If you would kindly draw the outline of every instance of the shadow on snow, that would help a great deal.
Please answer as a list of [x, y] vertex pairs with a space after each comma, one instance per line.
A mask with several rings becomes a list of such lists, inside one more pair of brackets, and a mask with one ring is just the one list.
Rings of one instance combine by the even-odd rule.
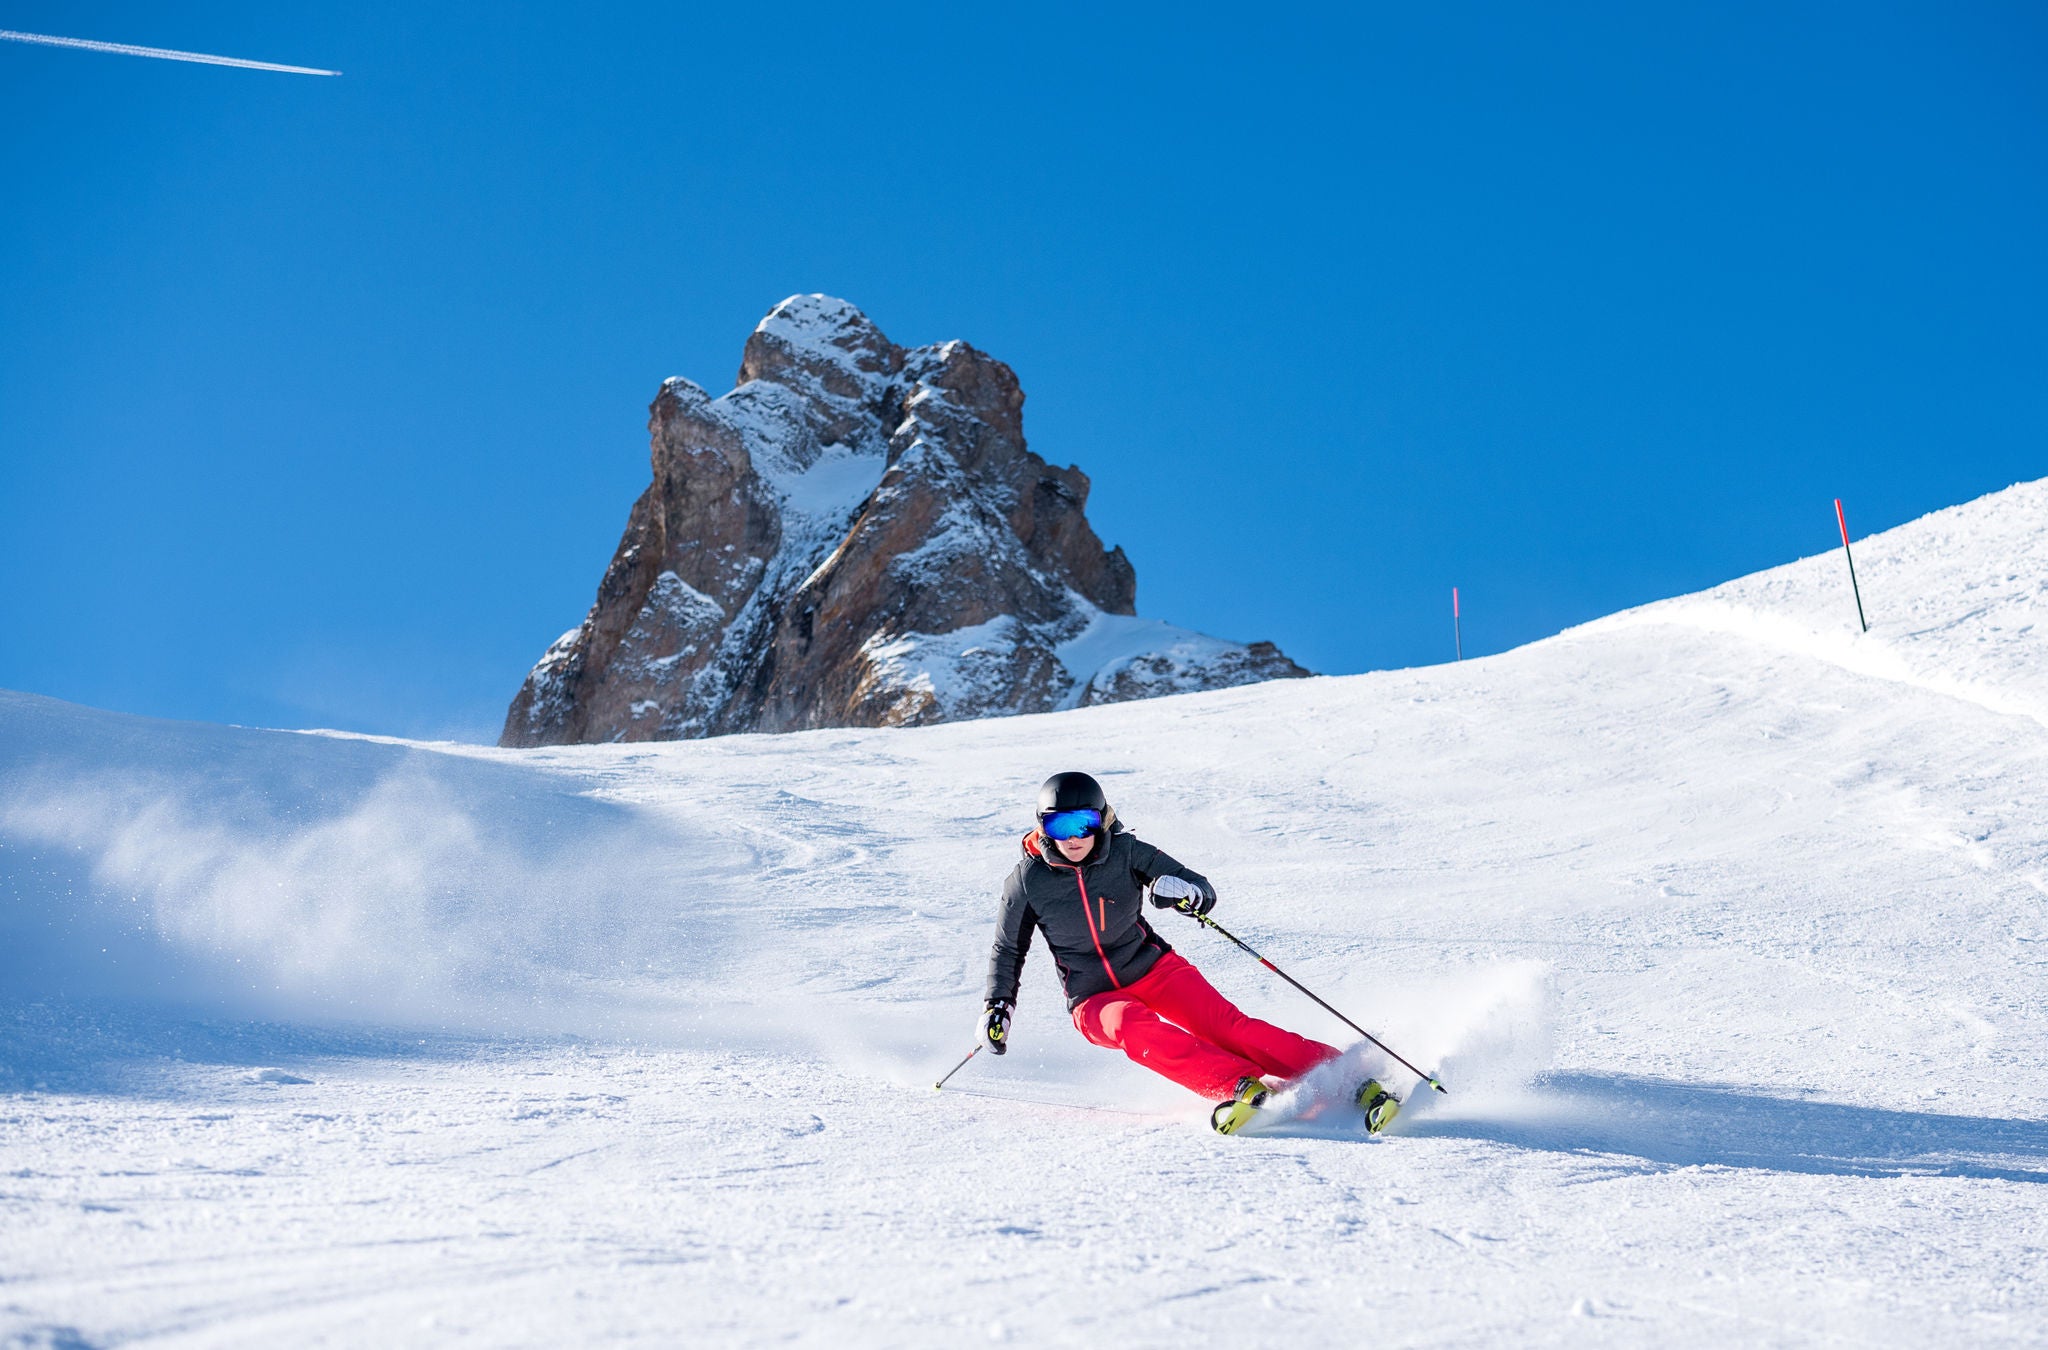
[[1459, 1115], [1454, 1104], [1441, 1111], [1419, 1109], [1395, 1128], [1403, 1136], [1484, 1140], [1544, 1152], [1621, 1156], [1663, 1168], [1715, 1166], [1837, 1176], [1952, 1177], [2048, 1183], [2048, 1122], [1874, 1108], [1747, 1092], [1727, 1086], [1628, 1076], [1560, 1073], [1538, 1080], [1539, 1106], [1526, 1114]]

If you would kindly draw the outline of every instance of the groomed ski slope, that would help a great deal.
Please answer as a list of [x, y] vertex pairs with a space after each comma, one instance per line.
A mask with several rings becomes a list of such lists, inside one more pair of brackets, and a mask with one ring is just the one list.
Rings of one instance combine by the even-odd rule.
[[[840, 732], [524, 752], [154, 722], [13, 694], [0, 706], [0, 1343], [61, 1346], [800, 1344], [805, 1345], [2023, 1345], [2048, 1341], [2048, 644], [2048, 481], [2025, 484], [1859, 543], [1871, 633], [1857, 634], [1839, 550], [1481, 661], [903, 732]], [[929, 1084], [971, 1045], [994, 900], [1041, 776], [1071, 766], [1097, 771], [1128, 823], [1218, 881], [1221, 919], [1449, 1084], [1378, 1141], [1337, 1123], [1257, 1139], [1212, 1137], [1202, 1104], [1077, 1038], [1041, 947], [1029, 962], [1011, 1056], [978, 1059], [941, 1095]], [[1168, 915], [1162, 929], [1245, 1007], [1316, 1035], [1342, 1029], [1215, 936]]]

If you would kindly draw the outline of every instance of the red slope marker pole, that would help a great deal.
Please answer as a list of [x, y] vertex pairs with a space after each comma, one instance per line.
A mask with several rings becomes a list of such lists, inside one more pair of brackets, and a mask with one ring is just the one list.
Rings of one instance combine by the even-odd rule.
[[1842, 503], [1838, 497], [1834, 502], [1848, 566], [1860, 624], [1863, 632], [1868, 632], [1868, 625], [1860, 599], [1860, 588], [1857, 582]]
[[1454, 641], [1457, 661], [1462, 661], [1462, 645], [1459, 595], [1458, 588], [1454, 585], [1453, 594]]

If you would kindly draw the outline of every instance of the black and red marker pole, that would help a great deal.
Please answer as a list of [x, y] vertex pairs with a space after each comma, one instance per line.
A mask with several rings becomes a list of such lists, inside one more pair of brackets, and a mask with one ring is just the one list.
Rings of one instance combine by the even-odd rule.
[[1844, 511], [1840, 498], [1835, 500], [1835, 507], [1848, 566], [1860, 625], [1863, 631], [1867, 633], [1868, 625], [1860, 599], [1860, 588], [1857, 582]]
[[1462, 662], [1462, 646], [1460, 605], [1458, 588], [1454, 585], [1453, 590], [1454, 648], [1456, 655], [1456, 659]]

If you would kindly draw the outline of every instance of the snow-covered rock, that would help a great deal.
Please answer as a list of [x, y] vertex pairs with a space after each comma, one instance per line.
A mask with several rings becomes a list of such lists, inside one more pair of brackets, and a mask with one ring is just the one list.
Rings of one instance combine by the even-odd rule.
[[1120, 701], [1308, 674], [1269, 643], [1233, 643], [1135, 617], [1135, 574], [1120, 548], [1105, 550], [1084, 516], [1089, 480], [1077, 468], [1054, 468], [1025, 446], [1022, 391], [1011, 368], [961, 341], [900, 349], [851, 303], [805, 294], [776, 305], [746, 342], [737, 387], [717, 399], [687, 379], [667, 380], [651, 408], [653, 481], [638, 501], [588, 617], [545, 652], [512, 704], [500, 743], [508, 746], [688, 738], [739, 731], [920, 724]]

